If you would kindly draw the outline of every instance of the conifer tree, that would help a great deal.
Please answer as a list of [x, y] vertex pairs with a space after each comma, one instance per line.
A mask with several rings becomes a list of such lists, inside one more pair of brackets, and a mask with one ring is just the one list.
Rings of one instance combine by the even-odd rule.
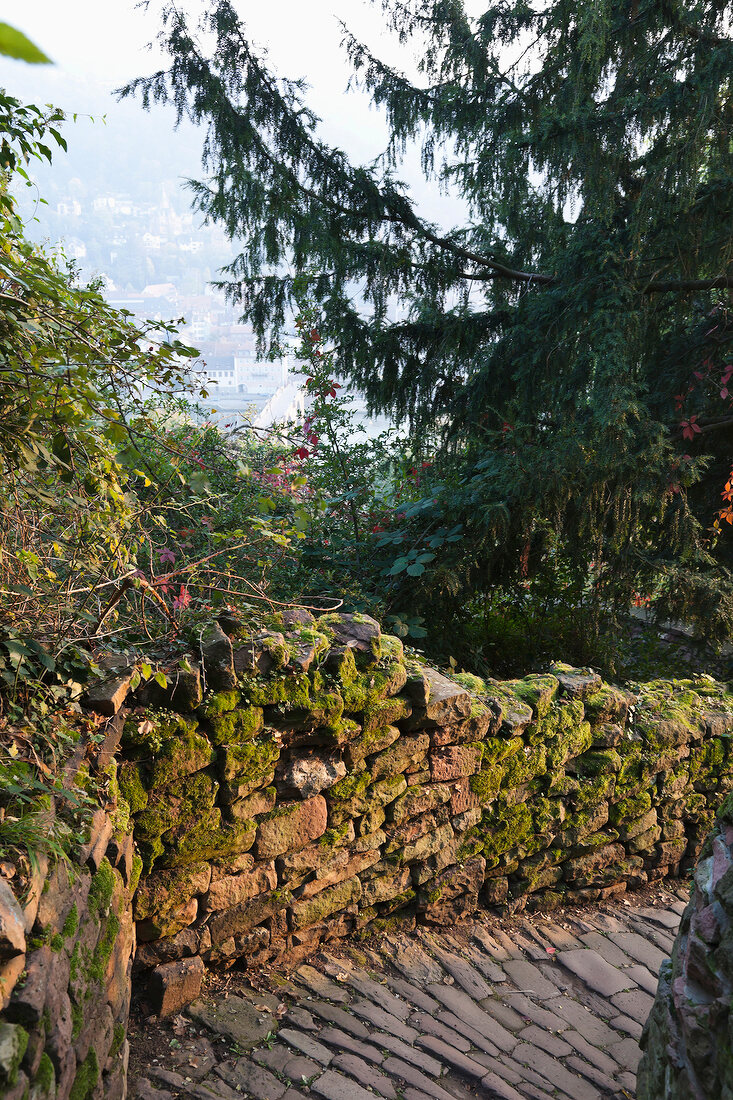
[[[390, 147], [376, 165], [361, 167], [322, 140], [302, 82], [277, 77], [249, 39], [231, 0], [213, 0], [202, 19], [210, 50], [175, 3], [165, 7], [161, 36], [171, 67], [130, 84], [122, 93], [168, 102], [206, 128], [205, 179], [192, 185], [195, 203], [242, 247], [223, 274], [228, 292], [265, 341], [277, 338], [288, 318], [297, 273], [312, 270], [311, 293], [339, 350], [340, 369], [364, 390], [373, 406], [409, 420], [416, 440], [435, 440], [452, 511], [467, 525], [445, 588], [483, 591], [499, 581], [563, 563], [576, 578], [589, 578], [596, 608], [625, 607], [634, 592], [654, 592], [662, 610], [701, 622], [708, 637], [721, 638], [733, 629], [730, 531], [713, 529], [730, 464], [733, 253], [733, 3], [729, 0], [489, 0], [481, 18], [468, 18], [462, 0], [383, 0], [384, 18], [420, 63], [417, 80], [383, 63], [344, 28], [344, 44], [357, 78], [389, 118]], [[404, 149], [420, 141], [424, 172], [460, 194], [470, 212], [465, 224], [446, 233], [425, 219], [397, 174]]]

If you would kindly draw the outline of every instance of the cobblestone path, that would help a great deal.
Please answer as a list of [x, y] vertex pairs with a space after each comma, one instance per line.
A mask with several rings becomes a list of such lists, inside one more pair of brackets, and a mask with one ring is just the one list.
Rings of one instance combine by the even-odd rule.
[[136, 1088], [140, 1100], [164, 1100], [191, 1095], [199, 1100], [233, 1100], [246, 1096], [262, 1100], [292, 1100], [304, 1096], [335, 1100], [466, 1100], [477, 1097], [507, 1100], [597, 1100], [608, 1097], [634, 1097], [639, 1037], [653, 1000], [660, 963], [669, 955], [686, 896], [660, 888], [649, 905], [632, 898], [592, 908], [498, 921], [489, 917], [457, 926], [452, 932], [427, 930], [375, 937], [360, 945], [333, 945], [291, 970], [229, 976], [223, 987], [188, 1008], [188, 1020], [179, 1017], [170, 1055], [150, 1064]]

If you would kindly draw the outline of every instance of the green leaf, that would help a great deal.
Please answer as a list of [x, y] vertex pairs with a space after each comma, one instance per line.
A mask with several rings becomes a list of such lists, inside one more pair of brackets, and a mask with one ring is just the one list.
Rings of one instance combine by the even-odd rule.
[[406, 572], [407, 574], [414, 577], [419, 576], [425, 572], [425, 566], [418, 562], [415, 562], [406, 567]]
[[22, 33], [15, 28], [5, 23], [0, 22], [0, 54], [33, 64], [52, 64], [51, 60]]
[[155, 672], [154, 678], [155, 682], [162, 688], [166, 688], [168, 685], [168, 679], [165, 673], [161, 671]]

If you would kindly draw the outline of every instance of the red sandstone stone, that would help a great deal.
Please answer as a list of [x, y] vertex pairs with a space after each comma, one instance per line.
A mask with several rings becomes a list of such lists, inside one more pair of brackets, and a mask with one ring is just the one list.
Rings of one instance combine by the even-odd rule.
[[478, 772], [481, 762], [483, 746], [479, 743], [471, 743], [464, 745], [452, 745], [434, 749], [430, 756], [431, 779], [441, 781], [469, 776]]
[[274, 862], [270, 861], [256, 866], [251, 870], [234, 875], [224, 876], [212, 884], [202, 903], [202, 908], [204, 912], [228, 908], [257, 896], [266, 891], [276, 889], [277, 879]]
[[456, 782], [453, 786], [450, 807], [452, 815], [456, 815], [478, 806], [479, 802], [478, 798], [471, 788], [469, 778], [463, 777]]
[[160, 965], [153, 971], [148, 984], [147, 999], [151, 1013], [162, 1017], [170, 1015], [196, 999], [200, 993], [205, 968], [200, 958], [196, 957]]
[[263, 822], [259, 826], [255, 843], [255, 852], [258, 859], [270, 859], [290, 851], [296, 851], [304, 847], [311, 841], [323, 835], [327, 825], [327, 805], [325, 800], [320, 794], [304, 802], [287, 805], [273, 817]]

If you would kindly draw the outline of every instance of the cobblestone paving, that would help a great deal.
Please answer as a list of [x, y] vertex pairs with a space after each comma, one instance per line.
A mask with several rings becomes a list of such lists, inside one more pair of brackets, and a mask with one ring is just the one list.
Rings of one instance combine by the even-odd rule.
[[488, 918], [455, 927], [452, 932], [423, 930], [372, 938], [363, 945], [333, 945], [292, 969], [230, 978], [229, 987], [188, 1007], [188, 1021], [177, 1020], [180, 1041], [173, 1040], [170, 1056], [148, 1066], [136, 1089], [139, 1100], [166, 1100], [187, 1095], [202, 1100], [232, 1100], [246, 1096], [262, 1100], [292, 1100], [304, 1096], [335, 1100], [468, 1100], [477, 1096], [505, 1100], [593, 1100], [634, 1097], [639, 1037], [654, 996], [659, 965], [669, 954], [687, 895], [660, 888], [651, 906], [631, 899], [591, 908], [499, 921]]

